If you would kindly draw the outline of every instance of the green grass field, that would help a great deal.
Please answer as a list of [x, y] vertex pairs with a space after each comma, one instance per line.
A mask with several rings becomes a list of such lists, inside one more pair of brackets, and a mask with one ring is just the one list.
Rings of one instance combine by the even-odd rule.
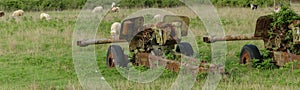
[[[48, 11], [52, 18], [52, 20], [48, 21], [39, 20], [39, 14], [42, 12], [26, 12], [24, 16], [14, 19], [9, 17], [10, 13], [0, 19], [0, 90], [38, 90], [73, 90], [82, 89], [78, 81], [76, 73], [74, 68], [72, 56], [72, 36], [77, 18], [80, 10], [69, 10], [67, 11]], [[240, 49], [246, 44], [253, 44], [257, 45], [259, 49], [263, 50], [263, 41], [237, 41], [235, 42], [227, 42], [227, 46], [226, 71], [230, 73], [222, 78], [217, 89], [234, 90], [296, 90], [300, 88], [300, 70], [287, 68], [263, 69], [252, 68], [246, 65], [239, 65], [239, 59]], [[109, 45], [96, 45], [96, 51], [97, 59], [100, 71], [113, 89], [121, 90], [160, 89], [168, 89], [177, 77], [177, 74], [166, 70], [158, 79], [150, 83], [142, 84], [128, 81], [118, 73], [116, 69], [112, 68], [107, 68], [105, 64], [106, 52]], [[220, 18], [223, 24], [223, 28], [225, 29], [226, 35], [249, 34], [253, 34], [257, 18], [263, 15], [272, 14], [272, 8], [261, 8], [255, 11], [253, 11], [248, 8], [218, 8]], [[205, 27], [195, 14], [185, 7], [178, 7], [176, 8], [162, 8], [174, 13], [189, 16], [192, 22], [190, 27], [192, 32], [197, 38], [197, 42], [201, 59], [210, 59], [210, 45], [203, 42], [202, 41], [201, 37], [206, 35]], [[119, 21], [139, 9], [124, 9], [118, 14], [112, 13], [108, 14], [100, 25], [101, 29], [97, 32], [98, 38], [100, 38], [109, 36], [110, 25], [114, 22]], [[202, 74], [197, 77], [197, 81], [192, 89], [201, 89], [206, 79], [206, 74]], [[299, 13], [300, 9], [294, 8]]]

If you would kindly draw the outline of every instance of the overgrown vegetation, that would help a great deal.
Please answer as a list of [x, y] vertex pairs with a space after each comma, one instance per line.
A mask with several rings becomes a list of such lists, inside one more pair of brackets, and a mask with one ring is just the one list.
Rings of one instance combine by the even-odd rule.
[[292, 21], [296, 20], [300, 20], [300, 16], [293, 10], [290, 8], [286, 6], [283, 6], [280, 11], [281, 12], [275, 13], [274, 11], [273, 18], [272, 26], [273, 28], [271, 29], [287, 29], [288, 27], [292, 22]]
[[[272, 16], [273, 22], [271, 24], [270, 35], [270, 39], [275, 38], [280, 38], [281, 42], [278, 44], [285, 45], [282, 47], [287, 47], [290, 52], [296, 54], [300, 54], [299, 45], [295, 44], [296, 43], [294, 39], [298, 39], [295, 36], [297, 31], [296, 28], [297, 27], [299, 26], [299, 23], [296, 23], [293, 21], [300, 20], [300, 16], [293, 10], [289, 7], [285, 6], [283, 6], [279, 12], [274, 12], [274, 14]], [[280, 36], [277, 34], [283, 34], [286, 36], [283, 38]], [[276, 46], [276, 49], [280, 47], [281, 46]], [[284, 44], [289, 44], [288, 47]], [[282, 41], [281, 39], [282, 38]]]

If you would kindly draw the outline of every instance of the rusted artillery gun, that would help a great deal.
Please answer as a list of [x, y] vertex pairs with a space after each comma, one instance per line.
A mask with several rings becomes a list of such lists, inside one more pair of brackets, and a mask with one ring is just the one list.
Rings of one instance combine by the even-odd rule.
[[[86, 40], [78, 41], [77, 44], [79, 46], [86, 46], [94, 44], [103, 44], [121, 42], [129, 42], [129, 50], [130, 54], [125, 56], [123, 49], [118, 45], [112, 45], [108, 48], [106, 60], [106, 64], [110, 67], [120, 66], [122, 67], [126, 67], [130, 61], [134, 65], [143, 65], [149, 67], [154, 64], [151, 62], [158, 62], [156, 64], [164, 64], [166, 68], [172, 71], [179, 72], [181, 66], [183, 65], [190, 66], [187, 68], [195, 70], [199, 70], [199, 72], [203, 72], [211, 69], [216, 70], [218, 69], [224, 72], [224, 68], [219, 65], [214, 65], [208, 64], [204, 61], [200, 62], [200, 61], [196, 59], [191, 57], [194, 53], [193, 49], [191, 44], [187, 42], [182, 42], [182, 37], [188, 36], [188, 32], [190, 20], [189, 18], [185, 16], [169, 15], [165, 15], [162, 21], [155, 24], [148, 24], [144, 25], [144, 17], [136, 17], [123, 20], [121, 26], [120, 34], [118, 39], [105, 39], [105, 38], [94, 40]], [[190, 62], [188, 63], [183, 63], [178, 61], [182, 57], [188, 58], [188, 60], [184, 62]], [[166, 55], [174, 57], [172, 58], [165, 57], [168, 56]], [[192, 63], [194, 65], [186, 65]], [[200, 64], [198, 67], [197, 63]]]
[[[287, 25], [281, 25], [280, 28], [276, 27], [272, 27], [271, 23], [273, 22], [273, 19], [271, 15], [266, 15], [268, 16], [262, 16], [257, 19], [255, 32], [254, 35], [235, 35], [237, 36], [230, 35], [222, 37], [218, 37], [214, 36], [203, 37], [203, 41], [209, 43], [213, 43], [219, 41], [229, 41], [250, 40], [263, 40], [265, 48], [271, 52], [268, 56], [272, 58], [272, 62], [279, 66], [283, 66], [288, 62], [295, 61], [293, 60], [300, 61], [300, 31], [299, 27], [300, 23], [300, 20], [295, 20], [291, 23]], [[248, 64], [254, 59], [258, 59], [259, 61], [258, 63], [263, 61], [263, 58], [259, 50], [255, 45], [250, 44], [243, 46], [243, 47], [240, 54], [240, 63], [243, 64]], [[298, 68], [300, 68], [300, 65], [298, 65]]]

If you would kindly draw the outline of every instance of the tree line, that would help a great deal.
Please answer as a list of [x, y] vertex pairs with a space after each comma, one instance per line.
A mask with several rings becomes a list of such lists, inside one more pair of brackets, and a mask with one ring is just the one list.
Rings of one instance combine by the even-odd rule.
[[[0, 10], [10, 11], [14, 10], [19, 9], [34, 11], [53, 10], [58, 10], [77, 9], [81, 9], [85, 4], [87, 0], [0, 0]], [[142, 7], [175, 7], [185, 5], [179, 0], [120, 0], [120, 1], [117, 6], [129, 8]], [[251, 3], [256, 4], [262, 7], [264, 7], [273, 6], [275, 0], [211, 0], [211, 1], [215, 6], [222, 7], [226, 6], [235, 7], [247, 7]], [[278, 4], [288, 4], [289, 0], [276, 0], [277, 5]], [[298, 1], [300, 0], [290, 0], [292, 1]], [[99, 0], [94, 0], [96, 2], [98, 1], [99, 4]]]

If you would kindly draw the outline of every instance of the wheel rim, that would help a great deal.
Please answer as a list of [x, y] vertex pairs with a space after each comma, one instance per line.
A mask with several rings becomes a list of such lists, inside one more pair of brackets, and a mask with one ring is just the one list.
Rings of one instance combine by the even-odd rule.
[[108, 57], [108, 66], [111, 67], [115, 67], [115, 60], [113, 56], [114, 56], [112, 50], [111, 50]]
[[247, 51], [245, 51], [242, 55], [241, 61], [242, 59], [242, 64], [249, 64], [251, 59], [250, 53]]

